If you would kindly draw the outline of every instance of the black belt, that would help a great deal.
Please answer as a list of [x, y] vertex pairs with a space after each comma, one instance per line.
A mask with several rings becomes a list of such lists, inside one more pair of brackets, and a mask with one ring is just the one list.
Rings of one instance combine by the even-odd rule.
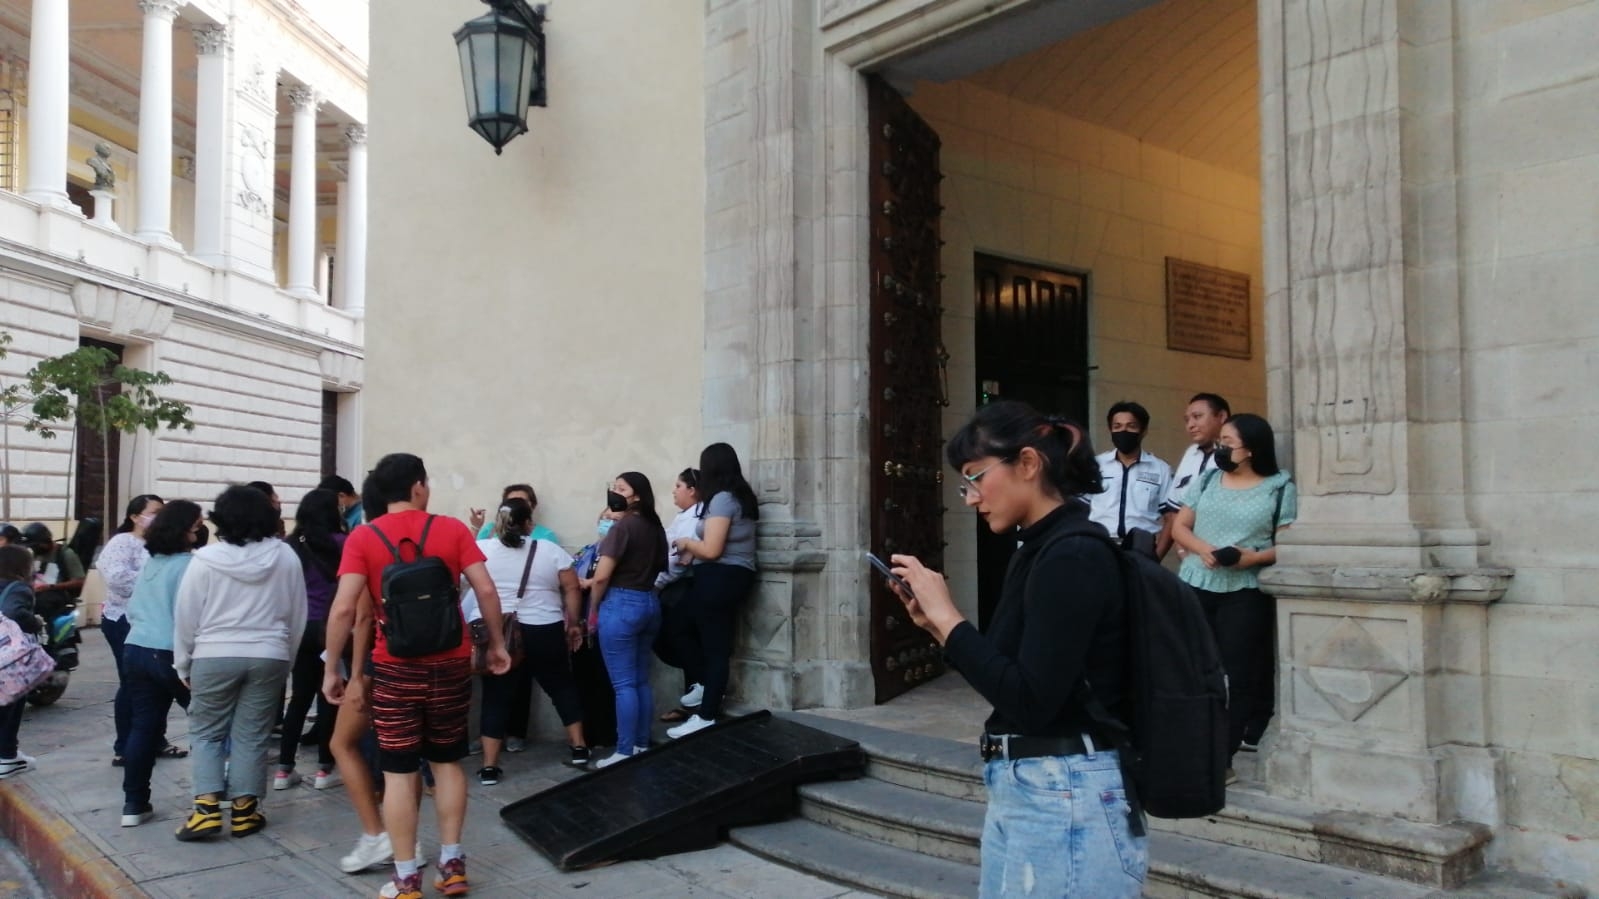
[[1007, 734], [990, 734], [985, 732], [980, 736], [979, 749], [982, 760], [1004, 759], [1011, 760], [1036, 757], [1092, 754], [1099, 748], [1090, 736], [1086, 735], [1055, 737], [1035, 737]]

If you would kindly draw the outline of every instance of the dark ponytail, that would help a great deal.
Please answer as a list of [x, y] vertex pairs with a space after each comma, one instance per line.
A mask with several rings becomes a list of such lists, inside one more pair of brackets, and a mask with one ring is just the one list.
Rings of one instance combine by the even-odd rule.
[[946, 444], [946, 460], [957, 472], [964, 464], [990, 457], [1013, 463], [1023, 449], [1032, 448], [1044, 459], [1044, 474], [1049, 485], [1063, 497], [1100, 493], [1103, 489], [1099, 467], [1088, 432], [1079, 424], [1063, 417], [1042, 415], [1024, 402], [1001, 401], [984, 406]]
[[515, 549], [523, 546], [527, 539], [527, 533], [532, 520], [533, 506], [521, 497], [513, 497], [502, 501], [497, 512], [495, 527], [500, 541], [504, 546]]

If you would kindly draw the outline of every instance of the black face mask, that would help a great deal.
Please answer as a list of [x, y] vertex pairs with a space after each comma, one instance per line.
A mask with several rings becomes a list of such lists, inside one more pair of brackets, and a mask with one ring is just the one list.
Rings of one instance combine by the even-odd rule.
[[1236, 470], [1240, 463], [1232, 458], [1233, 448], [1225, 445], [1218, 445], [1213, 452], [1213, 460], [1218, 469], [1224, 472], [1231, 472]]
[[617, 513], [623, 512], [627, 510], [628, 506], [627, 498], [613, 490], [607, 490], [606, 504], [609, 511]]
[[1138, 451], [1143, 437], [1141, 432], [1123, 431], [1111, 432], [1111, 440], [1116, 450], [1123, 454], [1132, 454]]

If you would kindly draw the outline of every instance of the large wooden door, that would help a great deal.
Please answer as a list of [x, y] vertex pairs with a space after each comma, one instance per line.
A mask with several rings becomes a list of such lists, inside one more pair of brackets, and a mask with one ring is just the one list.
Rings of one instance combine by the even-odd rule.
[[[947, 358], [941, 340], [939, 201], [939, 138], [882, 79], [869, 78], [870, 167], [871, 171], [869, 382], [872, 473], [870, 487], [871, 549], [884, 558], [893, 553], [911, 553], [933, 568], [942, 568], [943, 532], [942, 411], [948, 405]], [[911, 623], [902, 605], [876, 574], [869, 576], [871, 595], [871, 655], [877, 703], [883, 702], [944, 672], [941, 653], [929, 635]]]
[[[978, 253], [974, 259], [975, 287], [977, 390], [980, 404], [1004, 398], [1026, 402], [1043, 413], [1063, 415], [1088, 425], [1088, 313], [1085, 277], [1079, 273], [1049, 269]], [[1011, 534], [995, 535], [979, 518], [977, 524], [979, 622], [984, 628], [998, 600], [1006, 569], [1017, 542]]]

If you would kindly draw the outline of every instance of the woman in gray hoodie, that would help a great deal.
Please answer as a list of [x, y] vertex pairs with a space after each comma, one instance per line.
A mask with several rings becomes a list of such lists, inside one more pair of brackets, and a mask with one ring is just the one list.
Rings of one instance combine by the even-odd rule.
[[179, 588], [174, 613], [174, 669], [191, 689], [190, 729], [195, 797], [194, 810], [175, 835], [184, 842], [222, 834], [220, 800], [224, 794], [232, 797], [230, 832], [234, 837], [248, 836], [266, 825], [258, 803], [267, 785], [266, 759], [278, 703], [305, 625], [307, 613], [301, 564], [293, 551], [277, 537], [280, 516], [266, 495], [251, 487], [232, 486], [217, 497], [211, 516], [220, 540], [196, 552]]

